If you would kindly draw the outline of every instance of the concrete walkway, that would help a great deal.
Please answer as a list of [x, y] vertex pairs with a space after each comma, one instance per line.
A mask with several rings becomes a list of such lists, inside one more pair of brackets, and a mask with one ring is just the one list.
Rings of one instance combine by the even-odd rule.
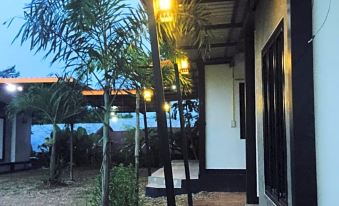
[[213, 196], [205, 199], [199, 199], [194, 201], [194, 206], [245, 206], [246, 198], [245, 193], [227, 193], [221, 192], [223, 193], [214, 193]]

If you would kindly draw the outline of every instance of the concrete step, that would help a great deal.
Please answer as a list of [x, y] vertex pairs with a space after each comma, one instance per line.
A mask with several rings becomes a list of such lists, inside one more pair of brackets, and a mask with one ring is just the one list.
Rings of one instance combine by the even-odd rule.
[[[150, 176], [148, 178], [148, 182], [147, 187], [160, 188], [165, 188], [165, 179], [164, 177]], [[174, 188], [181, 188], [182, 186], [182, 179], [178, 179], [174, 178], [173, 181], [174, 184]]]

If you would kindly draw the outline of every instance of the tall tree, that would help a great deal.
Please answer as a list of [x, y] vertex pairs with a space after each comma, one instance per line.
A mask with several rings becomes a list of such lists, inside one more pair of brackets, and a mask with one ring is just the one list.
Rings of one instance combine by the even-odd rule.
[[[123, 74], [126, 80], [124, 88], [136, 90], [135, 96], [136, 98], [136, 105], [135, 109], [136, 117], [135, 142], [135, 148], [134, 152], [135, 162], [134, 160], [135, 166], [136, 184], [138, 184], [139, 171], [140, 125], [140, 105], [142, 92], [146, 88], [150, 89], [154, 87], [153, 74], [153, 68], [151, 65], [151, 54], [146, 45], [150, 44], [147, 32], [142, 32], [147, 30], [147, 15], [140, 6], [138, 12], [131, 11], [133, 18], [130, 22], [133, 22], [128, 26], [138, 28], [140, 35], [126, 51], [126, 55], [130, 63]], [[172, 61], [168, 60], [161, 61], [161, 66], [163, 74], [163, 80], [167, 88], [171, 88], [175, 81], [174, 65]], [[167, 44], [162, 44], [162, 56], [164, 59], [172, 59], [173, 52]], [[191, 89], [191, 77], [180, 75], [180, 81], [186, 91]], [[150, 145], [146, 145], [147, 148]]]
[[13, 116], [21, 112], [28, 111], [40, 113], [45, 120], [53, 125], [53, 129], [51, 143], [50, 172], [49, 180], [52, 184], [57, 181], [56, 165], [56, 140], [58, 128], [57, 124], [65, 121], [70, 118], [74, 117], [82, 112], [82, 106], [83, 99], [81, 91], [73, 86], [66, 82], [59, 82], [54, 84], [51, 86], [45, 86], [41, 85], [30, 87], [26, 92], [18, 94], [18, 96], [12, 100], [8, 106], [9, 113]]
[[25, 7], [24, 18], [24, 23], [19, 32], [16, 38], [21, 38], [21, 42], [29, 41], [31, 44], [31, 48], [38, 52], [42, 50], [45, 51], [45, 56], [52, 56], [52, 63], [59, 61], [65, 62], [67, 71], [77, 75], [79, 78], [94, 79], [99, 87], [103, 90], [103, 107], [104, 115], [102, 119], [104, 129], [102, 138], [103, 146], [102, 177], [102, 205], [109, 205], [109, 189], [108, 185], [109, 177], [110, 158], [109, 149], [109, 123], [111, 107], [113, 106], [115, 97], [124, 82], [121, 78], [121, 73], [127, 64], [124, 53], [137, 34], [138, 30], [132, 30], [128, 27], [129, 7], [123, 0], [33, 0]]

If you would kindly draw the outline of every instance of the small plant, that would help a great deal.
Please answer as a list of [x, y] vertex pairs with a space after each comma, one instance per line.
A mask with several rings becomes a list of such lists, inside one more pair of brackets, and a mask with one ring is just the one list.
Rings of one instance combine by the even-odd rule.
[[[127, 166], [119, 165], [114, 167], [111, 171], [109, 185], [109, 198], [110, 206], [135, 206], [137, 201], [139, 201], [135, 183], [136, 179], [134, 172], [133, 166]], [[96, 184], [91, 192], [89, 201], [89, 205], [94, 206], [101, 205], [101, 176], [97, 176]]]

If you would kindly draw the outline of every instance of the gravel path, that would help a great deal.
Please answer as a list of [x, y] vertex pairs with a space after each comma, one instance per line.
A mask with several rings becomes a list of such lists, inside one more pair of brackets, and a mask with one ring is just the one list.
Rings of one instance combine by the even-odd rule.
[[[75, 181], [73, 182], [67, 181], [67, 174], [64, 175], [65, 184], [54, 187], [49, 187], [42, 182], [48, 178], [48, 170], [44, 169], [33, 170], [0, 175], [0, 206], [86, 206], [89, 192], [95, 180], [95, 176], [99, 173], [98, 169], [77, 168], [74, 175]], [[245, 193], [212, 193], [202, 192], [194, 195], [194, 206], [245, 206]], [[145, 206], [166, 206], [166, 200], [164, 197], [154, 198], [145, 197], [144, 190], [147, 179], [144, 175], [145, 171], [142, 171], [140, 181], [140, 196]], [[186, 206], [187, 198], [186, 200], [187, 195], [177, 195], [176, 200], [177, 206]]]

